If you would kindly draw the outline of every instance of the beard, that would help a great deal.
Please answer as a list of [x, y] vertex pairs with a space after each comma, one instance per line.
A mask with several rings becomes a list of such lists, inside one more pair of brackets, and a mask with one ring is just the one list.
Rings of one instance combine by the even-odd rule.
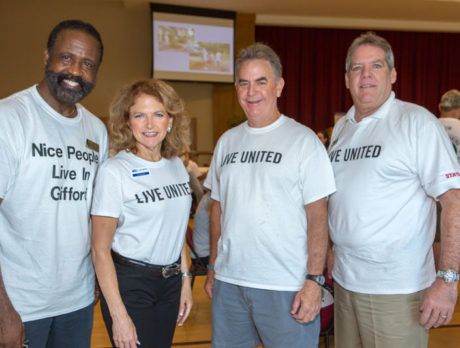
[[[50, 70], [48, 65], [45, 70], [45, 78], [51, 92], [54, 98], [59, 102], [63, 104], [72, 105], [76, 104], [84, 98], [91, 92], [95, 85], [95, 83], [88, 82], [79, 76], [75, 76], [71, 74], [61, 73], [56, 73]], [[79, 84], [79, 88], [73, 89], [65, 87], [62, 82], [64, 80], [68, 80], [73, 81]]]

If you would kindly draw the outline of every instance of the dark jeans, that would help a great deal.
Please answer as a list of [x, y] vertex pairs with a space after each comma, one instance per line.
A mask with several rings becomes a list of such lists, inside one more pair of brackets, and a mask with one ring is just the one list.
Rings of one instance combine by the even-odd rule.
[[[181, 276], [179, 275], [166, 279], [162, 279], [160, 275], [154, 275], [146, 270], [135, 268], [128, 266], [115, 263], [115, 265], [121, 297], [129, 315], [135, 325], [137, 334], [142, 348], [170, 348], [175, 330], [180, 301], [181, 287]], [[112, 320], [104, 297], [101, 293], [101, 309], [103, 317], [112, 344], [114, 347], [112, 328]]]
[[93, 304], [79, 310], [58, 316], [24, 322], [26, 338], [29, 342], [29, 348], [81, 348], [90, 347], [93, 322]]

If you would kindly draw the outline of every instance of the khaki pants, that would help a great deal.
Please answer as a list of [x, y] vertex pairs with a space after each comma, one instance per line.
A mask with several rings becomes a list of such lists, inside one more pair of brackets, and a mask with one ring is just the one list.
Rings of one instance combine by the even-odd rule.
[[427, 348], [429, 331], [419, 324], [420, 313], [419, 309], [423, 300], [426, 289], [413, 294], [393, 295], [377, 295], [357, 293], [349, 291], [334, 283], [334, 330], [335, 348]]

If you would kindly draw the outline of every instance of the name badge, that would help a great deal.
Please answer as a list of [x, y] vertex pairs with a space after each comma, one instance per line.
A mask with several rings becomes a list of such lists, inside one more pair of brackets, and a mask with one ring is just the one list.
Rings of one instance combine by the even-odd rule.
[[95, 150], [93, 151], [99, 152], [99, 144], [96, 143], [88, 139], [86, 141], [86, 146], [90, 149]]
[[149, 168], [140, 168], [138, 169], [132, 169], [131, 172], [132, 177], [137, 177], [141, 176], [150, 175], [150, 171]]

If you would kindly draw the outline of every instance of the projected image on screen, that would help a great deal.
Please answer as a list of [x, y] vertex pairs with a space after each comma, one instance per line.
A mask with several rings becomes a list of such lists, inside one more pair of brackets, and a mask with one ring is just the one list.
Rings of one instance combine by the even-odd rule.
[[233, 20], [224, 18], [212, 18], [200, 16], [153, 12], [153, 76], [161, 79], [195, 81], [226, 82], [233, 82], [233, 47], [234, 35]]
[[194, 36], [194, 32], [193, 28], [168, 27], [164, 26], [159, 26], [158, 37], [158, 43], [160, 51], [184, 51], [192, 53], [193, 49]]
[[190, 70], [203, 71], [230, 72], [230, 44], [225, 44], [211, 43], [199, 42], [195, 50], [191, 51], [189, 65]]

